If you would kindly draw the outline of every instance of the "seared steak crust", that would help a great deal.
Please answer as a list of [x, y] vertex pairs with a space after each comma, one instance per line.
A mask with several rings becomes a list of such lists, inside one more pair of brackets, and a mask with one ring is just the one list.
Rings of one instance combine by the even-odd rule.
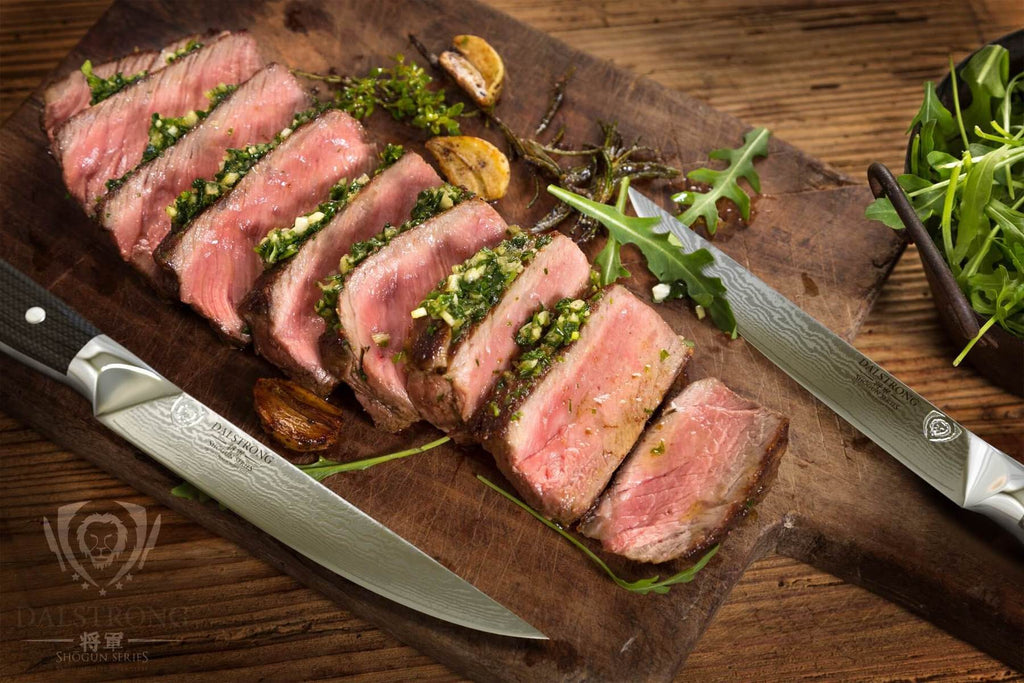
[[606, 288], [592, 306], [589, 320], [581, 327], [579, 340], [567, 347], [545, 373], [533, 380], [514, 379], [499, 387], [474, 422], [473, 433], [493, 456], [501, 470], [526, 500], [545, 515], [565, 525], [575, 522], [591, 507], [639, 436], [646, 422], [691, 355], [691, 350], [652, 308], [619, 285]]
[[638, 561], [661, 562], [702, 552], [719, 542], [764, 494], [774, 476], [788, 440], [788, 421], [782, 416], [735, 394], [717, 379], [706, 379], [693, 383], [671, 401], [658, 421], [646, 432], [599, 503], [580, 528], [585, 534], [600, 540], [605, 549]]
[[316, 284], [337, 269], [340, 258], [345, 255], [354, 243], [372, 237], [387, 223], [398, 225], [406, 221], [419, 193], [442, 182], [434, 170], [419, 155], [409, 152], [360, 190], [349, 205], [306, 243], [295, 256], [262, 274], [241, 306], [242, 316], [250, 327], [257, 352], [280, 368], [293, 379], [321, 395], [327, 395], [341, 380], [328, 371], [320, 357], [319, 340], [326, 330], [326, 323], [313, 309], [321, 291]]

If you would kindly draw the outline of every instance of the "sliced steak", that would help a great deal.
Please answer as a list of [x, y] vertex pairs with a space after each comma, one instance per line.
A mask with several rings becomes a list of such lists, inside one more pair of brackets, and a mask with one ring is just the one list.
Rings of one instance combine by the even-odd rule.
[[[43, 126], [52, 144], [56, 129], [73, 116], [89, 107], [92, 95], [85, 76], [80, 70], [75, 70], [64, 78], [48, 86], [44, 93]], [[161, 53], [156, 51], [139, 51], [110, 62], [103, 63], [93, 68], [93, 73], [100, 78], [109, 78], [119, 73], [127, 78], [145, 71], [153, 72]]]
[[325, 320], [313, 310], [321, 293], [317, 283], [337, 270], [339, 261], [356, 242], [372, 238], [387, 223], [398, 225], [408, 220], [418, 194], [425, 189], [439, 186], [442, 182], [432, 167], [418, 155], [410, 152], [380, 174], [358, 192], [347, 207], [304, 244], [297, 254], [263, 274], [243, 303], [240, 311], [251, 330], [257, 352], [276, 365], [293, 379], [322, 395], [328, 394], [341, 380], [324, 368], [318, 341], [326, 330]]
[[158, 275], [152, 253], [172, 228], [166, 209], [182, 191], [187, 190], [195, 179], [212, 177], [219, 169], [227, 148], [267, 142], [290, 123], [295, 113], [309, 105], [312, 100], [286, 66], [272, 64], [252, 77], [210, 113], [208, 117], [158, 157], [144, 164], [131, 174], [123, 185], [106, 196], [99, 208], [98, 218], [116, 242], [122, 256], [152, 280]]
[[363, 128], [355, 119], [338, 110], [330, 110], [294, 131], [255, 165], [230, 192], [200, 214], [180, 231], [171, 233], [161, 244], [155, 255], [158, 262], [166, 267], [176, 283], [180, 299], [208, 318], [219, 332], [234, 343], [248, 343], [249, 337], [237, 308], [262, 271], [262, 261], [253, 249], [270, 230], [312, 210], [341, 178], [354, 178], [372, 169], [376, 159], [373, 145], [366, 141]]
[[788, 422], [784, 417], [732, 392], [721, 381], [712, 378], [693, 383], [671, 401], [663, 415], [646, 433], [582, 528], [584, 534], [600, 540], [605, 549], [638, 561], [661, 562], [702, 551], [717, 543], [763, 494], [774, 475], [787, 442]]
[[224, 36], [72, 117], [57, 130], [54, 143], [55, 153], [62, 166], [65, 182], [70, 192], [91, 214], [96, 200], [104, 194], [106, 180], [120, 177], [139, 163], [147, 144], [151, 116], [155, 113], [170, 117], [181, 116], [191, 111], [205, 109], [208, 103], [205, 93], [221, 84], [236, 84], [249, 78], [263, 66], [254, 39], [243, 32]]
[[583, 253], [572, 240], [556, 233], [549, 241], [534, 252], [524, 269], [511, 283], [483, 319], [468, 329], [456, 331], [442, 320], [423, 318], [418, 324], [411, 350], [408, 389], [410, 397], [422, 416], [444, 431], [461, 438], [466, 426], [519, 349], [515, 340], [518, 331], [540, 307], [550, 308], [563, 298], [574, 298], [583, 292], [589, 281], [590, 265]]
[[[52, 144], [56, 129], [71, 117], [90, 106], [92, 93], [85, 76], [80, 69], [72, 72], [60, 80], [49, 85], [44, 93], [43, 126]], [[100, 78], [107, 79], [119, 73], [127, 80], [144, 71], [150, 74], [154, 73], [168, 64], [167, 60], [181, 48], [186, 47], [191, 40], [195, 40], [197, 36], [189, 36], [178, 40], [159, 51], [136, 51], [118, 59], [94, 66], [92, 70], [93, 74]]]
[[453, 266], [465, 260], [485, 246], [494, 246], [507, 236], [507, 225], [492, 207], [480, 200], [466, 201], [410, 230], [399, 235], [379, 251], [365, 260], [349, 274], [338, 298], [337, 309], [341, 335], [326, 334], [323, 349], [327, 370], [349, 383], [363, 407], [370, 413], [378, 427], [390, 431], [398, 431], [419, 420], [419, 413], [411, 402], [406, 389], [407, 370], [404, 352], [414, 322], [410, 314], [439, 281], [446, 277]]
[[[474, 426], [475, 435], [494, 456], [500, 469], [527, 501], [546, 516], [566, 525], [577, 520], [591, 507], [641, 433], [646, 422], [687, 361], [692, 351], [653, 309], [621, 286], [613, 285], [602, 292], [591, 303], [589, 318], [579, 331], [579, 339], [561, 351], [539, 377], [523, 379], [518, 371], [511, 381], [500, 382], [491, 399], [479, 413]], [[525, 353], [514, 367], [521, 367]]]

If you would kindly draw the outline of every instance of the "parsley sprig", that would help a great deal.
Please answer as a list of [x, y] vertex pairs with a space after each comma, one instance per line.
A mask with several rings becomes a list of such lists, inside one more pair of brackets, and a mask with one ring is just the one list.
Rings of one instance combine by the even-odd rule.
[[433, 135], [460, 135], [460, 127], [457, 119], [463, 115], [463, 103], [447, 104], [445, 91], [441, 88], [432, 87], [433, 79], [420, 65], [406, 61], [404, 55], [398, 54], [393, 57], [394, 65], [387, 67], [373, 67], [366, 77], [354, 78], [346, 76], [324, 75], [294, 70], [297, 75], [342, 85], [342, 89], [336, 94], [335, 103], [358, 120], [367, 118], [378, 108], [385, 110], [396, 120], [404, 121], [415, 127], [428, 130]]
[[718, 550], [718, 545], [713, 547], [691, 567], [662, 580], [659, 575], [630, 582], [618, 577], [608, 565], [573, 535], [564, 530], [561, 526], [553, 522], [513, 495], [495, 484], [482, 475], [477, 475], [478, 480], [527, 512], [546, 526], [555, 531], [585, 555], [599, 567], [619, 586], [627, 591], [643, 594], [653, 593], [663, 594], [668, 593], [672, 585], [691, 582], [699, 571], [705, 567]]

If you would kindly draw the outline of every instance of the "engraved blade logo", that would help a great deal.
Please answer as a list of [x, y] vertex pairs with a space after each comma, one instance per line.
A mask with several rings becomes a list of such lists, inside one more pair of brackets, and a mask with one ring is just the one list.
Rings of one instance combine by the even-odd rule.
[[933, 410], [927, 414], [923, 422], [923, 434], [931, 442], [939, 443], [952, 441], [959, 437], [962, 433], [960, 426], [950, 420], [940, 412]]

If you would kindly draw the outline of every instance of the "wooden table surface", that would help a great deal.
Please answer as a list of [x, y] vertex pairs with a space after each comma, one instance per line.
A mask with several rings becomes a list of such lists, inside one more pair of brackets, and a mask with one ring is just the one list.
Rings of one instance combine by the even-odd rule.
[[[76, 638], [88, 632], [175, 641], [145, 644], [147, 663], [64, 661], [60, 667], [74, 680], [189, 674], [214, 679], [349, 677], [361, 680], [451, 680], [457, 675], [203, 529], [51, 443], [4, 414], [0, 406], [0, 678], [39, 679], [61, 647], [26, 639]], [[860, 181], [874, 159], [900, 169], [906, 124], [916, 111], [924, 79], [939, 80], [949, 54], [959, 59], [984, 42], [1024, 25], [1024, 4], [1019, 0], [915, 1], [909, 2], [738, 0], [556, 3], [549, 0], [494, 0], [498, 8], [577, 47], [700, 98], [754, 125], [761, 125]], [[771, 555], [749, 567], [680, 673], [680, 680], [790, 680], [794, 677], [1007, 680], [1021, 675], [892, 603], [789, 558]], [[1024, 453], [1024, 401], [999, 390], [969, 371], [949, 365], [956, 350], [944, 340], [914, 248], [909, 248], [897, 266], [855, 342], [859, 348], [982, 437], [1018, 456]], [[53, 518], [59, 505], [86, 500], [112, 511], [117, 500], [139, 504], [163, 521], [145, 578], [147, 590], [110, 598], [76, 596], [47, 546], [40, 518]], [[0, 120], [6, 119], [102, 14], [110, 0], [0, 0]]]

